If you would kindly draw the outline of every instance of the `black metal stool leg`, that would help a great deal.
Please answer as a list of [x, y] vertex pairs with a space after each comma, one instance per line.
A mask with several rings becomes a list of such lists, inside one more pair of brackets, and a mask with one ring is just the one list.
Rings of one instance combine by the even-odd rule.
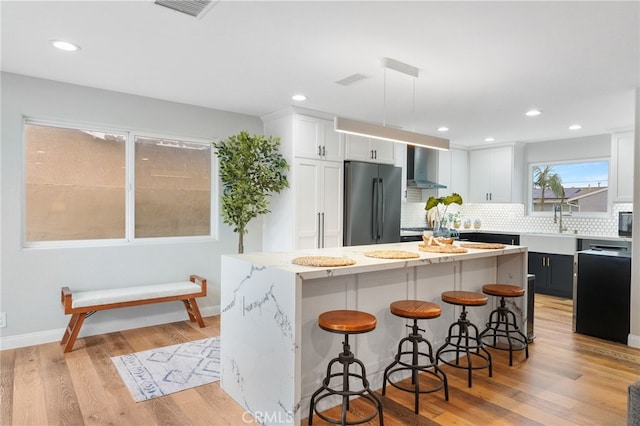
[[[414, 318], [412, 326], [406, 325], [412, 330], [408, 337], [402, 338], [398, 346], [398, 350], [394, 360], [384, 371], [382, 395], [386, 395], [386, 385], [388, 380], [390, 385], [403, 391], [414, 393], [414, 413], [419, 414], [419, 396], [423, 393], [431, 393], [444, 388], [445, 394], [445, 398], [448, 402], [448, 383], [446, 375], [443, 370], [438, 367], [435, 360], [431, 343], [420, 334], [420, 331], [424, 332], [425, 330], [420, 329], [417, 324], [417, 319]], [[399, 383], [394, 383], [389, 377], [395, 373], [409, 370], [411, 373], [411, 382], [412, 388], [403, 386]], [[429, 374], [437, 378], [439, 382], [435, 387], [426, 389], [421, 389], [419, 372], [421, 372]], [[419, 347], [420, 343], [425, 343], [427, 347], [428, 352], [421, 352]], [[403, 351], [403, 346], [406, 342], [410, 344], [409, 350]], [[401, 360], [404, 355], [411, 359], [410, 363]]]
[[[515, 314], [506, 306], [505, 297], [501, 297], [499, 306], [491, 312], [485, 329], [480, 334], [480, 339], [483, 345], [497, 349], [509, 351], [509, 365], [513, 366], [513, 351], [525, 350], [525, 356], [527, 359], [529, 355], [528, 346], [528, 340], [524, 334], [520, 331]], [[499, 338], [506, 339], [507, 347], [499, 345]]]
[[[321, 419], [332, 424], [349, 425], [359, 424], [368, 422], [379, 415], [379, 424], [383, 426], [384, 423], [382, 409], [382, 404], [380, 400], [369, 387], [369, 383], [366, 377], [366, 370], [364, 364], [354, 356], [350, 349], [348, 338], [349, 334], [344, 333], [343, 352], [329, 362], [326, 376], [323, 380], [322, 385], [319, 389], [314, 392], [310, 400], [308, 424], [312, 425], [314, 413], [318, 415]], [[368, 400], [377, 410], [370, 415], [357, 421], [347, 421], [347, 414], [349, 410], [350, 397], [359, 396]], [[340, 395], [342, 400], [340, 420], [331, 418], [317, 411], [317, 404], [320, 400], [333, 395]], [[352, 376], [361, 380], [363, 385], [361, 390], [351, 391], [349, 380]], [[331, 378], [342, 377], [342, 390], [333, 390], [330, 385]], [[332, 373], [333, 365], [338, 361], [342, 366], [342, 371], [336, 373]], [[360, 375], [355, 372], [350, 372], [349, 367], [356, 363], [360, 368]]]
[[[449, 327], [449, 333], [445, 339], [445, 343], [439, 348], [436, 354], [436, 362], [440, 362], [456, 368], [468, 369], [468, 386], [472, 388], [472, 370], [488, 368], [489, 377], [492, 377], [492, 366], [491, 355], [483, 346], [479, 338], [479, 331], [477, 327], [467, 319], [466, 305], [462, 305], [462, 309], [459, 319]], [[448, 361], [442, 356], [452, 352], [455, 356], [455, 362]], [[460, 355], [466, 356], [466, 365], [460, 364]], [[481, 360], [480, 364], [474, 364], [473, 357], [475, 357]], [[453, 333], [457, 330], [457, 334]]]

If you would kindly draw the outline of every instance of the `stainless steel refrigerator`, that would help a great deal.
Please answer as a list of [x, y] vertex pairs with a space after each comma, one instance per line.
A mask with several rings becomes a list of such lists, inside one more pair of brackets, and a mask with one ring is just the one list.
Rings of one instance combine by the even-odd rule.
[[394, 166], [351, 161], [345, 163], [344, 242], [344, 246], [350, 246], [383, 243], [400, 242], [401, 190], [401, 181], [402, 175], [401, 168]]

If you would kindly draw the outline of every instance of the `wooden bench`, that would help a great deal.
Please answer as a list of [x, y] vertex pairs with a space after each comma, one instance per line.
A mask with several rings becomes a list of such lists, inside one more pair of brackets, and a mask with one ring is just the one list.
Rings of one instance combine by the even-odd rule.
[[61, 303], [65, 314], [72, 315], [61, 342], [66, 353], [71, 351], [84, 321], [87, 317], [98, 311], [173, 301], [183, 301], [189, 318], [192, 322], [197, 321], [200, 327], [205, 327], [195, 298], [206, 296], [207, 288], [207, 283], [205, 279], [197, 275], [190, 275], [189, 281], [128, 287], [124, 288], [72, 292], [68, 287], [61, 287]]

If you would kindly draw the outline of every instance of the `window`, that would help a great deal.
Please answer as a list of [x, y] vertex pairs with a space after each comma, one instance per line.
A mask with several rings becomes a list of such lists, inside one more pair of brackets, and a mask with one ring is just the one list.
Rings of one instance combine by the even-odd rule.
[[541, 212], [552, 212], [558, 206], [562, 206], [562, 211], [566, 213], [583, 213], [608, 212], [608, 195], [609, 163], [607, 159], [590, 161], [559, 163], [533, 164], [530, 170], [530, 211], [534, 213]]
[[25, 238], [28, 245], [51, 242], [96, 240], [123, 241], [145, 238], [211, 236], [212, 210], [212, 159], [210, 143], [162, 138], [140, 134], [134, 132], [65, 127], [27, 120], [25, 124]]
[[210, 235], [211, 163], [211, 149], [209, 145], [139, 136], [135, 136], [135, 238], [159, 237]]

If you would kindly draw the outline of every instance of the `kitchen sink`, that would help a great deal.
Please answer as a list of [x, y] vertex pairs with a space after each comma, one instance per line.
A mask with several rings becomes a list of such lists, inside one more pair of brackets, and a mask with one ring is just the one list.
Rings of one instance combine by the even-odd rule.
[[535, 252], [556, 254], [573, 255], [576, 253], [577, 245], [577, 239], [575, 235], [556, 234], [544, 233], [524, 233], [520, 235], [520, 245], [527, 246], [530, 252]]

